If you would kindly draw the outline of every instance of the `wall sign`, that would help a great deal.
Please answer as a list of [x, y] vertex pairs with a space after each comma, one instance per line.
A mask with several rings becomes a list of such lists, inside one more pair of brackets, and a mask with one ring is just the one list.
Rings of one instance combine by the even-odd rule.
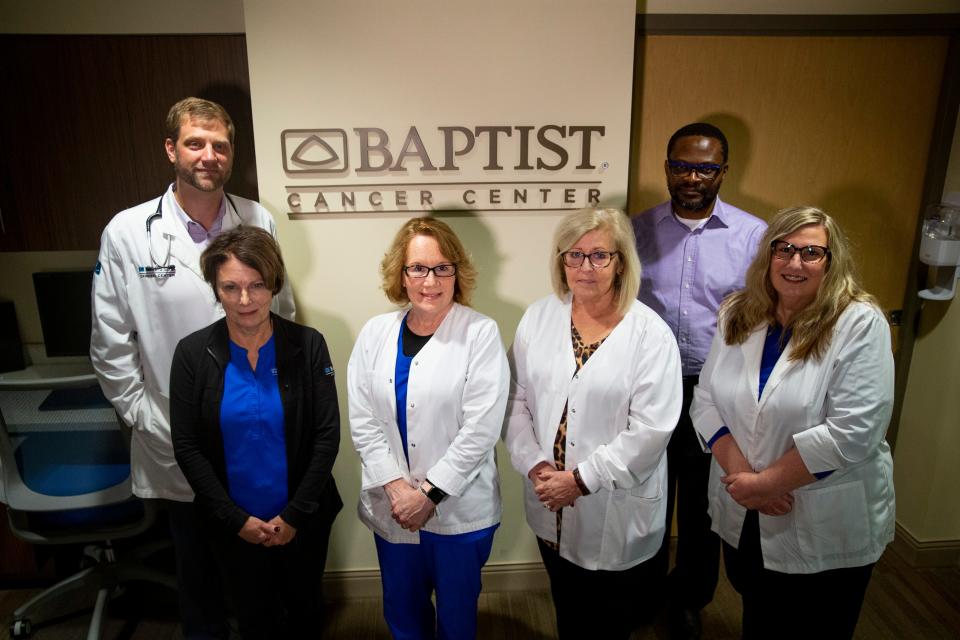
[[[304, 219], [317, 214], [423, 211], [445, 208], [514, 211], [545, 211], [598, 205], [602, 196], [603, 175], [610, 164], [596, 153], [596, 142], [604, 137], [607, 127], [601, 124], [495, 125], [419, 127], [413, 125], [397, 131], [379, 127], [284, 129], [280, 135], [283, 171], [287, 179], [286, 201], [291, 219]], [[466, 170], [482, 179], [474, 180], [459, 179]], [[575, 179], [561, 179], [572, 171], [578, 174]], [[376, 180], [344, 182], [369, 176]]]

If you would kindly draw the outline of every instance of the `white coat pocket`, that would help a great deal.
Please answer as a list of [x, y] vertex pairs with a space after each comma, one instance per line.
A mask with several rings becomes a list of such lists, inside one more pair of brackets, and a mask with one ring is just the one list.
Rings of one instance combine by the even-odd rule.
[[629, 489], [618, 489], [611, 492], [603, 528], [602, 557], [607, 560], [614, 560], [616, 565], [627, 565], [639, 558], [649, 555], [649, 550], [654, 546], [659, 546], [659, 539], [652, 546], [650, 536], [656, 532], [664, 530], [665, 512], [665, 502], [662, 498], [659, 474], [655, 472], [645, 483]]
[[861, 480], [818, 489], [794, 492], [795, 501], [794, 510], [799, 547], [804, 556], [818, 558], [841, 557], [857, 553], [867, 546], [870, 540], [870, 527], [866, 502], [865, 489]]

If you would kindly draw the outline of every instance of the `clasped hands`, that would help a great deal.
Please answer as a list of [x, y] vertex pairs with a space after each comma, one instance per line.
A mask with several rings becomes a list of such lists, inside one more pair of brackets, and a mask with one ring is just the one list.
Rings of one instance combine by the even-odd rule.
[[392, 481], [384, 485], [384, 490], [391, 503], [391, 510], [392, 518], [404, 529], [414, 532], [422, 528], [435, 512], [436, 507], [432, 501], [417, 488], [410, 485], [406, 480], [401, 478]]
[[249, 516], [238, 534], [244, 540], [249, 543], [262, 545], [268, 547], [285, 545], [291, 541], [296, 534], [296, 528], [288, 524], [279, 515], [266, 522], [254, 516]]
[[780, 494], [777, 490], [762, 472], [755, 472], [751, 470], [737, 472], [721, 477], [728, 493], [737, 503], [748, 509], [752, 509], [769, 516], [778, 516], [787, 514], [792, 510], [794, 499], [791, 492]]
[[573, 507], [574, 503], [582, 494], [574, 478], [572, 471], [559, 471], [553, 465], [542, 461], [536, 465], [528, 472], [528, 476], [532, 483], [539, 500], [551, 511], [555, 512], [565, 507]]

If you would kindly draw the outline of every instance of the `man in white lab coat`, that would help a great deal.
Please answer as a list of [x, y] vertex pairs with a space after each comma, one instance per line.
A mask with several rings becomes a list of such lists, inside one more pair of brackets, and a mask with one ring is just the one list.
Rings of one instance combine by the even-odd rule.
[[[186, 98], [173, 106], [167, 116], [165, 150], [175, 172], [175, 180], [163, 195], [117, 214], [105, 228], [93, 280], [91, 358], [102, 389], [126, 424], [132, 428], [131, 471], [134, 492], [139, 498], [161, 500], [167, 508], [176, 551], [182, 626], [185, 638], [226, 637], [219, 579], [211, 555], [204, 549], [199, 522], [193, 509], [193, 493], [174, 459], [169, 418], [169, 376], [173, 352], [180, 339], [216, 321], [224, 314], [199, 268], [199, 257], [209, 242], [222, 232], [243, 224], [261, 227], [276, 235], [274, 219], [259, 203], [225, 193], [224, 186], [231, 174], [234, 152], [234, 127], [229, 115], [219, 104], [197, 98]], [[288, 284], [274, 300], [274, 312], [293, 320], [295, 304]]]

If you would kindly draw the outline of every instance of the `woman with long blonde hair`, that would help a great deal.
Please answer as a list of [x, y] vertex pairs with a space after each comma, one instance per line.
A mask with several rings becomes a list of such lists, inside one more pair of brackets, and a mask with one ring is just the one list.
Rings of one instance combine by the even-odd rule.
[[[833, 218], [817, 208], [799, 207], [780, 211], [771, 222], [748, 272], [746, 288], [728, 298], [720, 309], [717, 333], [696, 389], [691, 414], [697, 433], [714, 454], [708, 494], [713, 529], [721, 536], [727, 575], [743, 599], [743, 637], [852, 637], [872, 568], [894, 535], [894, 501], [891, 454], [884, 438], [893, 403], [893, 365], [889, 328], [881, 310], [858, 283], [847, 237]], [[784, 606], [804, 606], [804, 613], [784, 618]]]

